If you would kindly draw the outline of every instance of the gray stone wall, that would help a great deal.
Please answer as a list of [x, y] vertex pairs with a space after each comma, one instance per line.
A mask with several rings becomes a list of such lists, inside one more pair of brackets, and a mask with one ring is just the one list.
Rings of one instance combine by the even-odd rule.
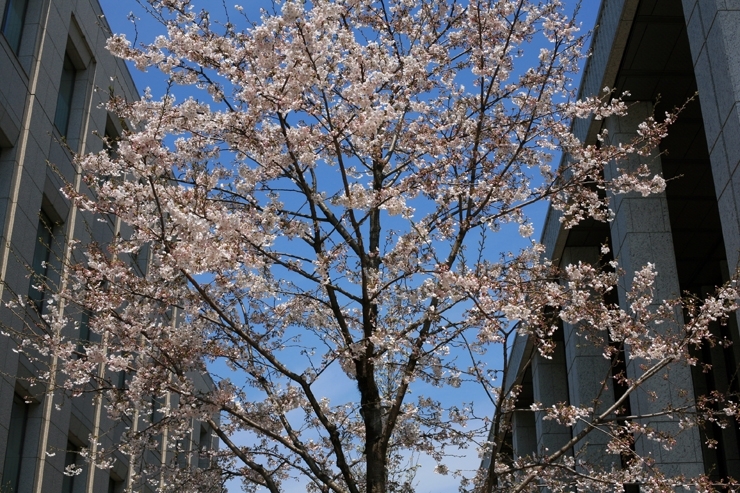
[[[104, 135], [108, 114], [100, 105], [108, 96], [109, 87], [128, 99], [138, 98], [137, 90], [123, 62], [112, 57], [104, 47], [110, 33], [97, 0], [29, 0], [19, 50], [15, 53], [4, 35], [0, 34], [0, 219], [0, 294], [3, 300], [29, 294], [29, 272], [37, 242], [40, 210], [55, 224], [50, 265], [60, 265], [55, 257], [68, 255], [65, 238], [104, 241], [112, 236], [117, 225], [112, 223], [86, 222], [82, 215], [65, 200], [60, 190], [65, 183], [76, 183], [76, 170], [72, 163], [72, 152], [100, 151], [103, 143], [93, 132]], [[87, 399], [71, 400], [34, 382], [34, 378], [54, 362], [38, 364], [15, 352], [17, 338], [0, 336], [0, 475], [4, 469], [13, 396], [18, 394], [27, 402], [22, 467], [17, 491], [38, 493], [61, 490], [68, 444], [87, 448], [89, 436], [99, 434], [103, 446], [111, 448], [110, 437], [105, 435], [111, 424], [97, 418], [105, 415], [100, 402]], [[65, 53], [73, 61], [76, 74], [67, 133], [62, 136], [54, 121]], [[120, 454], [115, 472], [88, 469], [74, 480], [74, 492], [108, 491], [109, 476], [119, 480], [126, 478], [126, 457]], [[21, 332], [40, 323], [31, 309], [21, 318], [0, 307], [0, 321], [5, 332]], [[0, 15], [4, 12], [7, 0], [0, 0]], [[79, 336], [70, 329], [64, 336], [75, 338]], [[49, 275], [59, 282], [61, 273]]]
[[740, 159], [740, 83], [740, 3], [729, 0], [683, 0], [683, 5], [706, 137], [710, 156], [730, 272], [734, 273], [738, 267], [740, 251], [740, 174], [738, 170]]
[[[740, 264], [740, 80], [740, 3], [733, 0], [602, 0], [591, 48], [592, 54], [585, 67], [579, 97], [597, 96], [605, 86], [612, 88], [631, 76], [630, 83], [645, 81], [640, 94], [650, 94], [648, 85], [671, 76], [654, 72], [640, 73], [631, 65], [621, 74], [631, 42], [642, 48], [639, 39], [654, 12], [656, 22], [666, 22], [677, 33], [684, 25], [676, 23], [682, 7], [685, 19], [685, 31], [675, 38], [679, 44], [688, 40], [721, 224], [728, 275], [736, 274]], [[664, 193], [644, 198], [630, 195], [611, 198], [614, 221], [609, 224], [609, 235], [614, 257], [624, 273], [619, 292], [621, 305], [625, 303], [625, 287], [629, 286], [635, 271], [649, 262], [655, 263], [658, 274], [655, 294], [659, 300], [681, 296], [681, 282], [687, 282], [679, 271], [671, 224], [681, 219], [669, 217], [669, 199]], [[576, 405], [588, 405], [599, 390], [604, 389], [610, 365], [593, 346], [579, 335], [577, 327], [563, 324], [563, 341], [545, 369], [538, 357], [533, 358], [532, 375], [535, 400], [547, 404], [566, 401]], [[650, 413], [669, 404], [678, 407], [692, 404], [696, 385], [700, 380], [687, 366], [671, 365], [652, 383], [629, 400], [632, 414]], [[670, 451], [642, 439], [634, 445], [640, 453], [652, 455], [660, 469], [669, 474], [697, 475], [707, 471], [707, 457], [703, 457], [702, 438], [696, 428], [680, 433], [677, 443]], [[598, 260], [598, 252], [592, 244], [584, 245], [560, 225], [560, 213], [549, 210], [542, 238], [548, 257], [561, 266], [580, 261], [592, 263]], [[633, 135], [638, 123], [651, 115], [656, 99], [632, 102], [629, 116], [600, 122], [586, 120], [574, 122], [574, 131], [584, 142], [593, 143], [597, 132], [605, 125], [613, 142], [624, 142]], [[538, 415], [533, 428], [531, 420], [512, 418], [514, 455], [530, 450], [535, 442], [541, 452], [546, 443], [564, 443], [566, 428], [551, 430]], [[585, 451], [580, 444], [572, 452], [578, 457], [596, 457], [606, 467], [619, 464], [619, 459], [602, 454], [605, 441], [593, 435]], [[731, 474], [737, 467], [737, 440], [734, 436], [724, 437], [727, 467]], [[727, 373], [725, 356], [713, 349], [711, 359], [715, 371]], [[661, 158], [656, 154], [641, 162], [626, 163], [619, 166], [636, 166], [644, 162], [657, 172], [661, 170]], [[627, 376], [634, 377], [640, 374], [639, 362], [629, 359], [629, 348], [625, 348]], [[672, 431], [677, 424], [654, 418], [647, 424], [659, 430]], [[614, 394], [602, 393], [597, 406], [613, 402]], [[675, 327], [663, 327], [659, 330], [678, 330], [683, 314], [677, 312]], [[700, 114], [693, 106], [681, 116], [690, 119]], [[681, 154], [671, 155], [671, 149], [666, 149], [674, 164], [682, 159]], [[733, 339], [738, 339], [737, 324], [729, 325]], [[512, 358], [512, 365], [526, 364], [526, 358]], [[604, 172], [608, 177], [619, 173], [614, 166]], [[661, 7], [673, 17], [660, 18]], [[633, 28], [637, 22], [642, 23], [633, 40]], [[686, 84], [686, 74], [682, 72], [679, 85]], [[651, 398], [650, 391], [660, 396], [657, 400]], [[692, 200], [682, 196], [670, 200]], [[670, 108], [663, 104], [659, 113]]]

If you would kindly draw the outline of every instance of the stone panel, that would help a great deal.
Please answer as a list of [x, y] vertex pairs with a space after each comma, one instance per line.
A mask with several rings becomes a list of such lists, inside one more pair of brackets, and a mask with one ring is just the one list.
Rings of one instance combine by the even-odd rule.
[[[562, 403], [568, 404], [567, 377], [563, 344], [558, 342], [550, 360], [539, 355], [535, 355], [532, 362], [532, 373], [534, 401], [540, 403], [544, 409]], [[553, 420], [545, 420], [546, 411], [537, 411], [535, 415], [538, 453], [543, 454], [553, 453], [558, 450], [570, 440], [571, 436], [570, 428], [562, 425]]]
[[[665, 193], [642, 197], [635, 193], [624, 195], [613, 195], [611, 199], [612, 207], [623, 212], [616, 216], [612, 224], [612, 242], [615, 256], [624, 272], [619, 291], [620, 306], [627, 310], [626, 287], [631, 285], [635, 272], [648, 263], [653, 263], [658, 274], [654, 286], [656, 300], [672, 299], [681, 296], [666, 197]], [[668, 406], [678, 408], [693, 403], [692, 382], [690, 368], [675, 364], [666, 368], [630, 396], [631, 413], [644, 415], [660, 412]], [[640, 437], [635, 446], [638, 453], [659, 457], [660, 468], [679, 463], [682, 467], [703, 469], [700, 440], [697, 429], [688, 429], [679, 435], [675, 446], [670, 450], [664, 450], [662, 444]], [[612, 144], [627, 143], [637, 129], [637, 125], [652, 114], [652, 106], [648, 103], [637, 103], [632, 106], [627, 117], [607, 119], [606, 124]], [[635, 157], [624, 168], [635, 167], [645, 163], [653, 173], [661, 173], [660, 157], [656, 154], [643, 158]], [[669, 417], [658, 417], [642, 420], [643, 424], [654, 429], [674, 429], [678, 424]], [[625, 349], [628, 359], [627, 373], [630, 378], [637, 378], [643, 370], [641, 361], [629, 358], [629, 348]], [[654, 328], [662, 333], [674, 330], [678, 331], [682, 322], [681, 313], [675, 313], [676, 324], [665, 323]], [[616, 176], [617, 170], [613, 165], [605, 169], [605, 177], [610, 178]]]

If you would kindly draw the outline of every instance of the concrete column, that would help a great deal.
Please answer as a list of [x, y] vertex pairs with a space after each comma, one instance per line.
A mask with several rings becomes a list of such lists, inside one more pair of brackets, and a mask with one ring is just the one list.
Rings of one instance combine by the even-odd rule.
[[514, 411], [512, 418], [512, 445], [515, 458], [534, 455], [537, 451], [537, 430], [534, 412], [520, 411]]
[[734, 0], [682, 0], [698, 91], [722, 225], [729, 271], [732, 276], [740, 265], [740, 104], [740, 30], [740, 3]]
[[521, 386], [521, 390], [518, 396], [517, 405], [518, 410], [513, 412], [511, 422], [512, 442], [513, 454], [515, 458], [529, 456], [533, 456], [537, 454], [537, 433], [535, 417], [535, 413], [529, 409], [534, 400], [532, 376], [531, 367], [522, 375]]
[[[560, 403], [568, 403], [568, 397], [567, 378], [563, 343], [559, 340], [550, 359], [544, 358], [538, 354], [534, 356], [532, 363], [533, 396], [535, 402], [540, 402], [544, 409]], [[571, 439], [571, 431], [569, 427], [560, 424], [556, 421], [542, 419], [548, 414], [544, 411], [537, 411], [535, 416], [537, 452], [542, 455], [555, 452]]]
[[[736, 277], [740, 268], [740, 52], [740, 29], [740, 3], [733, 0], [682, 0], [702, 116], [707, 142], [723, 234], [728, 274], [732, 277]], [[739, 336], [737, 329], [740, 325], [740, 312], [735, 319], [732, 336], [736, 341]]]
[[[567, 377], [570, 404], [584, 407], [593, 407], [596, 415], [615, 403], [614, 392], [611, 380], [611, 361], [604, 357], [604, 346], [609, 344], [608, 334], [591, 328], [588, 333], [588, 340], [585, 333], [575, 325], [563, 323]], [[586, 438], [574, 446], [574, 455], [588, 463], [608, 469], [620, 463], [620, 456], [613, 454], [607, 454], [605, 449], [611, 437], [605, 432], [595, 429]], [[600, 260], [599, 247], [565, 247], [562, 257], [561, 266], [576, 264], [580, 261], [586, 264], [597, 265]], [[573, 435], [580, 433], [588, 424], [584, 422], [579, 422], [573, 428]]]
[[[627, 306], [625, 288], [631, 286], [635, 272], [649, 262], [655, 264], [658, 274], [654, 286], [656, 300], [673, 299], [680, 296], [680, 291], [666, 197], [665, 193], [646, 196], [632, 194], [612, 196], [611, 206], [616, 216], [611, 224], [611, 236], [614, 255], [624, 273], [618, 289], [620, 304], [623, 308]], [[639, 437], [635, 445], [636, 452], [644, 456], [652, 456], [659, 468], [669, 475], [683, 474], [689, 477], [704, 473], [699, 432], [696, 428], [681, 431], [676, 420], [666, 417], [644, 419], [643, 423], [660, 432], [666, 432], [676, 436], [677, 443], [668, 451], [661, 444]], [[661, 411], [670, 406], [677, 408], [692, 404], [694, 400], [690, 368], [683, 364], [673, 364], [655, 376], [630, 397], [630, 406], [633, 414], [644, 415]], [[634, 137], [639, 124], [652, 114], [652, 105], [648, 103], [634, 103], [626, 117], [608, 119], [605, 123], [612, 144], [625, 143]], [[633, 154], [629, 162], [618, 164], [621, 169], [634, 169], [643, 164], [647, 164], [653, 173], [662, 171], [659, 155], [655, 153], [647, 158]], [[641, 362], [629, 358], [629, 348], [626, 348], [628, 377], [635, 378], [641, 373]], [[618, 173], [616, 164], [612, 164], [605, 171], [606, 179], [613, 178]], [[681, 330], [674, 325], [662, 324], [659, 331]], [[676, 317], [682, 322], [680, 312]]]

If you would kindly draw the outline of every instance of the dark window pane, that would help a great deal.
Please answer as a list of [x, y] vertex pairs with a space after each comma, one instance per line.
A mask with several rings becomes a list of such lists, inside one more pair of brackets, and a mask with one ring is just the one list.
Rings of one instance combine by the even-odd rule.
[[117, 373], [117, 378], [116, 387], [120, 390], [125, 390], [126, 386], [126, 370], [122, 370]]
[[112, 160], [118, 158], [118, 148], [120, 137], [117, 132], [115, 125], [112, 120], [109, 114], [106, 120], [106, 124], [104, 138], [104, 148]]
[[[77, 459], [79, 455], [79, 448], [70, 442], [67, 442], [67, 451], [65, 455], [65, 471], [67, 466], [73, 465], [77, 465]], [[62, 487], [62, 493], [72, 493], [74, 490], [74, 481], [76, 476], [70, 476], [65, 474], [63, 478]]]
[[108, 487], [107, 493], [117, 493], [119, 492], [121, 488], [119, 486], [123, 483], [114, 480], [113, 478], [109, 478]]
[[62, 74], [59, 86], [59, 90], [56, 110], [54, 124], [62, 135], [66, 136], [68, 128], [69, 120], [70, 115], [76, 75], [76, 69], [69, 56], [65, 54]]
[[198, 463], [198, 467], [202, 469], [206, 469], [210, 467], [210, 459], [209, 455], [212, 445], [211, 429], [205, 423], [201, 423], [199, 438], [199, 449], [200, 453]]
[[28, 0], [8, 0], [3, 17], [2, 31], [14, 53], [18, 54], [20, 45], [28, 2]]
[[90, 312], [87, 310], [83, 310], [80, 317], [79, 333], [79, 337], [77, 347], [77, 351], [79, 356], [86, 354], [88, 345], [91, 341], [91, 333], [89, 325], [90, 319]]
[[46, 284], [48, 271], [48, 264], [50, 257], [52, 242], [52, 222], [42, 210], [39, 214], [39, 220], [36, 238], [36, 242], [32, 264], [33, 273], [28, 295], [38, 311], [41, 311], [44, 298], [44, 291], [36, 289], [34, 286], [38, 286], [42, 287]]
[[18, 491], [21, 470], [24, 445], [29, 406], [20, 396], [14, 394], [9, 427], [7, 445], [2, 478], [1, 482], [3, 490], [13, 493]]

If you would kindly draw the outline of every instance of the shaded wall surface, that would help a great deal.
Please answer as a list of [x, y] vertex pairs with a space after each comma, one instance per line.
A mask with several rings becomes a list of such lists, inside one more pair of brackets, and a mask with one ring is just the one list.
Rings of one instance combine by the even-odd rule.
[[[656, 286], [658, 298], [667, 299], [687, 294], [702, 298], [737, 272], [740, 255], [740, 111], [740, 3], [723, 0], [604, 0], [580, 89], [581, 97], [598, 95], [604, 87], [614, 88], [617, 95], [629, 90], [630, 115], [616, 120], [576, 122], [575, 131], [582, 140], [594, 144], [596, 133], [606, 127], [614, 144], [627, 139], [645, 117], [684, 107], [655, 155], [619, 166], [646, 165], [669, 180], [666, 192], [645, 198], [628, 196], [610, 198], [615, 217], [610, 224], [587, 220], [569, 231], [561, 228], [558, 211], [550, 210], [542, 239], [549, 257], [562, 266], [580, 261], [592, 263], [616, 258], [624, 274], [622, 285], [629, 285], [634, 272], [648, 262], [656, 263], [659, 274]], [[524, 375], [523, 385], [548, 390], [538, 400], [587, 405], [615, 371], [624, 371], [629, 377], [639, 376], [639, 365], [629, 357], [629, 348], [622, 348], [622, 366], [617, 370], [579, 338], [578, 331], [564, 323], [555, 357], [544, 366], [525, 341], [517, 341], [512, 353], [510, 374]], [[734, 342], [731, 346], [704, 347], [693, 355], [713, 369], [707, 372], [673, 365], [652, 390], [660, 396], [656, 401], [640, 391], [630, 398], [624, 413], [647, 413], [667, 406], [692, 406], [695, 398], [713, 392], [738, 392], [737, 366], [740, 361], [740, 338], [734, 317], [728, 324], [713, 327], [716, 336]], [[659, 467], [669, 474], [696, 475], [706, 473], [717, 479], [740, 472], [739, 434], [737, 426], [709, 426], [680, 433], [677, 444], [669, 451], [640, 439], [634, 445], [637, 452], [652, 455]], [[545, 440], [563, 443], [577, 431], [577, 427], [559, 437], [521, 415], [512, 420], [513, 454], [517, 457], [540, 451]], [[590, 439], [574, 448], [572, 454], [599, 462], [606, 467], [621, 467], [622, 458], [604, 454], [604, 440]], [[598, 397], [601, 406], [620, 397], [620, 386], [614, 382]], [[671, 432], [675, 424], [657, 419], [648, 423], [656, 429]], [[564, 375], [565, 386], [544, 385], [555, 373]], [[601, 258], [600, 245], [609, 244], [613, 257]], [[626, 305], [623, 290], [612, 301]], [[706, 447], [707, 440], [716, 440], [717, 447]], [[616, 169], [606, 169], [605, 175], [617, 173]], [[534, 360], [526, 371], [520, 371], [529, 361]]]

